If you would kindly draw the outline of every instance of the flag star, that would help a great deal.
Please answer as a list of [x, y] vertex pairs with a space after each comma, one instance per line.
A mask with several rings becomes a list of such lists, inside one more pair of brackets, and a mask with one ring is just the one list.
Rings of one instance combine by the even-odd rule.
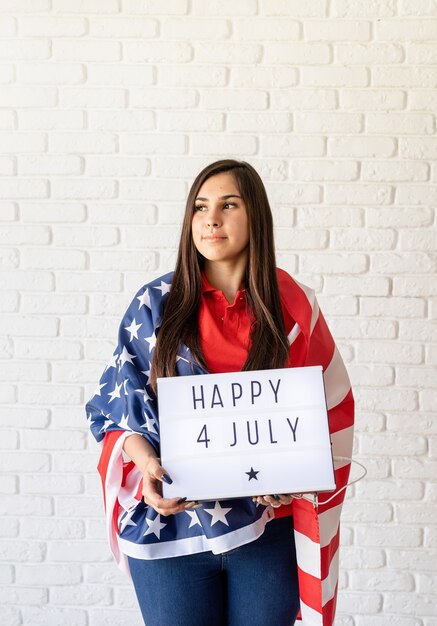
[[135, 512], [135, 508], [131, 509], [133, 510], [128, 511], [125, 517], [121, 520], [120, 525], [120, 533], [122, 533], [127, 526], [137, 526], [137, 524], [131, 520], [132, 517]]
[[226, 515], [233, 509], [229, 508], [221, 507], [219, 501], [216, 501], [213, 509], [204, 509], [204, 511], [208, 513], [212, 517], [211, 522], [211, 526], [220, 521], [228, 526], [230, 525], [226, 519]]
[[104, 371], [112, 367], [116, 368], [117, 360], [119, 355], [117, 354], [119, 353], [115, 353], [108, 362], [106, 366]]
[[190, 516], [190, 523], [188, 528], [190, 528], [196, 525], [202, 526], [201, 525], [195, 511], [190, 511], [186, 510], [185, 513]]
[[148, 529], [146, 531], [143, 536], [146, 536], [153, 533], [159, 540], [160, 538], [160, 531], [168, 524], [162, 523], [160, 521], [160, 515], [158, 514], [154, 520], [150, 520], [149, 518], [145, 518], [148, 525]]
[[141, 323], [137, 324], [135, 319], [134, 317], [130, 326], [124, 327], [130, 334], [130, 338], [129, 341], [131, 342], [133, 338], [139, 339], [138, 338], [138, 330], [142, 325]]
[[121, 397], [120, 394], [121, 387], [123, 386], [123, 383], [120, 383], [118, 386], [116, 382], [114, 389], [112, 389], [114, 390], [107, 395], [111, 396], [111, 400], [109, 400], [109, 404], [111, 402], [116, 398], [120, 398]]
[[149, 369], [147, 370], [141, 371], [141, 373], [149, 379], [151, 374], [151, 370]]
[[145, 412], [144, 411], [144, 415], [146, 419], [145, 423], [140, 427], [142, 428], [146, 428], [149, 432], [154, 434], [158, 434], [156, 429], [155, 428], [156, 420], [152, 417], [151, 417]]
[[176, 362], [180, 360], [184, 361], [188, 363], [189, 363], [189, 360], [181, 356], [177, 355], [176, 356]]
[[126, 348], [127, 347], [123, 346], [123, 349], [118, 359], [119, 363], [121, 369], [126, 362], [133, 364], [133, 359], [137, 358], [134, 354], [130, 354]]
[[143, 395], [143, 398], [144, 402], [147, 402], [151, 400], [151, 398], [146, 389], [145, 388], [143, 389], [135, 389], [135, 391]]
[[132, 430], [129, 425], [128, 423], [129, 415], [126, 415], [123, 413], [120, 420], [118, 424], [123, 429], [131, 431]]
[[146, 289], [141, 296], [136, 297], [139, 301], [139, 309], [144, 305], [151, 309], [150, 297], [149, 294], [148, 289]]
[[89, 427], [91, 428], [93, 427], [95, 423], [95, 419], [93, 419], [92, 413], [89, 413], [87, 417], [87, 421], [89, 422]]
[[98, 384], [98, 385], [94, 392], [93, 397], [96, 396], [101, 396], [101, 392], [100, 394], [101, 389], [108, 383], [104, 383], [102, 384]]
[[171, 283], [169, 284], [162, 281], [161, 280], [160, 286], [155, 286], [154, 289], [157, 289], [161, 291], [161, 294], [162, 296], [170, 291], [171, 285]]
[[99, 432], [102, 433], [100, 432], [106, 431], [109, 426], [113, 423], [111, 419], [106, 419], [102, 427]]
[[145, 337], [145, 341], [148, 342], [149, 346], [149, 352], [151, 352], [155, 347], [157, 339], [155, 332], [152, 332], [152, 335], [149, 337]]

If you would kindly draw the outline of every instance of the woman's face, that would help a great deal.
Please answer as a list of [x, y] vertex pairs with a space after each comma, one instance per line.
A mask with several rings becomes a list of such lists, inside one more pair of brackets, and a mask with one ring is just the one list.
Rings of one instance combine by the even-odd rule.
[[241, 197], [233, 175], [229, 172], [223, 172], [207, 179], [200, 188], [195, 203], [192, 221], [192, 237], [197, 250], [208, 262], [227, 262], [235, 263], [247, 260], [249, 237], [249, 230], [247, 213], [245, 203]]

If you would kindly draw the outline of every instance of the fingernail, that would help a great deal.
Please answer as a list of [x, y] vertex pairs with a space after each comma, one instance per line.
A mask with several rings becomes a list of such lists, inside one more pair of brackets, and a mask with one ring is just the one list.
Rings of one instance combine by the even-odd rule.
[[187, 502], [184, 507], [185, 509], [192, 508], [196, 507], [197, 505], [198, 504], [194, 501], [189, 501], [191, 502]]
[[180, 498], [177, 502], [178, 506], [179, 505], [185, 502], [187, 499], [185, 496], [184, 498]]
[[168, 484], [172, 484], [173, 481], [172, 480], [167, 474], [163, 474], [162, 476], [162, 480]]

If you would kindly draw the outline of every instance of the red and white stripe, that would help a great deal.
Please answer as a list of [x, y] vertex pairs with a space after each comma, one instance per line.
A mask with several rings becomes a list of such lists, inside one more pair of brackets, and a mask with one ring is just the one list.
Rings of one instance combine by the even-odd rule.
[[322, 365], [323, 369], [333, 456], [342, 457], [335, 460], [336, 491], [332, 494], [320, 494], [317, 510], [309, 501], [298, 499], [293, 500], [292, 511], [294, 516], [295, 536], [298, 570], [302, 626], [332, 626], [334, 622], [338, 584], [340, 525], [340, 516], [345, 493], [344, 487], [348, 481], [353, 440], [354, 402], [349, 379], [343, 362], [316, 300], [314, 291], [290, 278], [286, 273], [278, 270], [282, 303], [297, 323], [289, 336], [290, 345], [289, 366]]

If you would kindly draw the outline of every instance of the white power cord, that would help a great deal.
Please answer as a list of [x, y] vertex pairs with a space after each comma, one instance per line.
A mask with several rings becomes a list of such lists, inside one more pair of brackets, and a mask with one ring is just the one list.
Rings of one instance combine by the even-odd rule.
[[[337, 491], [328, 499], [323, 501], [323, 505], [324, 504], [328, 503], [349, 486], [353, 485], [363, 479], [367, 474], [367, 470], [365, 466], [359, 462], [349, 457], [335, 456], [333, 461], [348, 461], [352, 464], [357, 465], [362, 468], [363, 472], [359, 477], [349, 482]], [[318, 492], [314, 492], [311, 498], [303, 494], [293, 495], [294, 498], [307, 500], [313, 504], [314, 508], [317, 508], [318, 504]]]

